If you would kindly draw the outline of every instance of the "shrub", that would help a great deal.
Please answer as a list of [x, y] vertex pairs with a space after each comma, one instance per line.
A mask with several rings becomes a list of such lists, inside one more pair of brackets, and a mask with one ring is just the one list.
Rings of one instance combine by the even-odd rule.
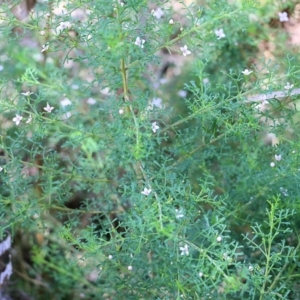
[[4, 2], [1, 9], [1, 145], [1, 234], [13, 236], [12, 261], [14, 269], [13, 286], [8, 282], [7, 293], [26, 293], [38, 299], [297, 299], [299, 241], [298, 236], [299, 197], [298, 184], [298, 91], [296, 83], [299, 78], [297, 66], [298, 56], [293, 45], [287, 50], [289, 22], [296, 21], [292, 3], [284, 7], [267, 2], [259, 6], [255, 1], [162, 1], [73, 1], [27, 1], [27, 11], [18, 1]]

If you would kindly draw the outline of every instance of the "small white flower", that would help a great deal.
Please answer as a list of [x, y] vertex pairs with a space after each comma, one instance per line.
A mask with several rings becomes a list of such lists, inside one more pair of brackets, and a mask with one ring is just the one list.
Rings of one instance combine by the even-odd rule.
[[153, 190], [149, 189], [148, 189], [145, 187], [143, 191], [140, 193], [146, 196], [148, 196], [151, 192]]
[[254, 269], [254, 268], [251, 264], [248, 268], [251, 273]]
[[122, 1], [118, 0], [118, 4], [119, 3], [121, 7], [122, 7], [126, 4]]
[[285, 190], [283, 187], [281, 187], [279, 188], [281, 193], [285, 196], [288, 196], [288, 192], [286, 188]]
[[209, 78], [203, 78], [203, 84], [208, 84], [209, 82]]
[[124, 112], [124, 111], [125, 110], [121, 109], [118, 111], [121, 116]]
[[0, 172], [2, 172], [3, 168], [1, 166], [0, 168]]
[[45, 35], [45, 31], [43, 29], [41, 32], [40, 30], [40, 35], [44, 36]]
[[141, 37], [137, 37], [135, 43], [135, 45], [139, 46], [140, 48], [144, 48], [144, 46], [145, 40], [140, 38]]
[[163, 85], [167, 83], [168, 83], [168, 79], [166, 78], [161, 78], [159, 81], [159, 83]]
[[32, 116], [30, 115], [26, 122], [27, 124], [31, 123], [32, 119]]
[[177, 94], [179, 96], [183, 98], [185, 98], [187, 95], [187, 91], [183, 90], [179, 90]]
[[181, 255], [189, 255], [188, 245], [186, 244], [185, 243], [184, 247], [180, 247]]
[[288, 81], [287, 83], [284, 87], [284, 89], [288, 90], [293, 88], [294, 85], [289, 83]]
[[38, 213], [34, 213], [32, 216], [32, 218], [36, 220], [37, 219], [39, 218], [39, 214]]
[[190, 52], [185, 44], [184, 47], [180, 47], [180, 49], [182, 52], [183, 56], [186, 56], [191, 54], [191, 50]]
[[47, 106], [45, 107], [44, 108], [45, 111], [49, 113], [51, 113], [54, 108], [55, 107], [51, 107], [47, 101]]
[[276, 161], [281, 161], [282, 157], [279, 153], [279, 155], [274, 154], [276, 155], [274, 156]]
[[111, 260], [113, 257], [112, 255], [109, 255], [108, 258], [109, 259]]
[[14, 122], [16, 122], [14, 123], [18, 126], [23, 118], [23, 117], [17, 114], [16, 115], [12, 120]]
[[278, 14], [280, 22], [285, 22], [289, 21], [289, 18], [287, 12], [279, 12]]
[[157, 122], [153, 122], [151, 127], [153, 132], [156, 133], [156, 131], [159, 129], [159, 125], [158, 127]]
[[173, 25], [174, 23], [173, 19], [170, 19], [169, 22], [170, 25]]
[[107, 96], [112, 94], [110, 91], [109, 87], [107, 87], [105, 88], [100, 91], [103, 95]]
[[45, 45], [43, 45], [42, 48], [41, 52], [43, 53], [44, 52], [48, 50], [49, 49], [49, 45], [47, 44]]
[[93, 97], [92, 99], [91, 97], [87, 99], [87, 103], [91, 105], [97, 104], [95, 103], [97, 102]]
[[72, 26], [70, 22], [68, 21], [64, 21], [66, 22], [60, 22], [58, 26], [56, 28], [56, 32], [59, 33], [60, 33], [66, 29], [71, 27]]
[[222, 237], [220, 236], [218, 236], [216, 240], [218, 241], [216, 242], [221, 242], [222, 241]]
[[176, 214], [176, 218], [179, 219], [184, 217], [183, 210], [181, 209], [175, 209]]
[[275, 163], [273, 162], [271, 162], [270, 165], [272, 168], [275, 167]]
[[131, 271], [132, 270], [132, 266], [128, 266], [128, 270]]
[[243, 74], [247, 76], [251, 74], [253, 71], [252, 70], [244, 69], [246, 70], [242, 71]]
[[158, 107], [158, 108], [162, 108], [162, 99], [160, 98], [153, 98], [152, 103], [152, 105]]
[[164, 14], [163, 10], [159, 7], [155, 10], [152, 10], [151, 12], [152, 14], [156, 19], [160, 19]]
[[64, 98], [64, 99], [60, 101], [61, 106], [63, 107], [71, 105], [72, 103], [68, 98]]
[[201, 272], [200, 271], [198, 275], [200, 276], [198, 277], [203, 277], [204, 274]]
[[26, 92], [20, 93], [25, 96], [31, 96], [29, 95], [33, 94], [33, 92], [28, 91]]
[[221, 27], [220, 29], [216, 29], [214, 32], [217, 37], [217, 39], [225, 38], [226, 36], [223, 29]]

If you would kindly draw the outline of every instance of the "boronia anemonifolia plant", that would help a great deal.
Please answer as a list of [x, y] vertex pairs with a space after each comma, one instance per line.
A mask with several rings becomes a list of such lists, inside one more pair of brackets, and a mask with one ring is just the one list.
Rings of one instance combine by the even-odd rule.
[[[7, 293], [23, 292], [35, 299], [298, 299], [299, 215], [299, 123], [298, 105], [299, 57], [291, 45], [287, 50], [288, 39], [285, 27], [293, 17], [293, 4], [266, 2], [260, 5], [255, 1], [141, 1], [83, 0], [22, 2], [14, 1], [1, 2], [0, 74], [1, 78], [1, 158], [0, 189], [1, 241], [11, 236], [12, 277], [5, 276]], [[263, 48], [267, 43], [271, 49], [267, 58]]]

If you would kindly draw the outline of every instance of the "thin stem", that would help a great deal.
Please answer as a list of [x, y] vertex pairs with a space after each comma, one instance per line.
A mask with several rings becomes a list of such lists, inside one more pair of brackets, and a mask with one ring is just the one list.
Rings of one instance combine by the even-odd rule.
[[[54, 205], [51, 205], [51, 209], [62, 211], [69, 212], [80, 213], [97, 214], [104, 214], [104, 212], [103, 211], [95, 210], [87, 210], [77, 209], [73, 209], [66, 207], [62, 207]], [[123, 210], [112, 210], [108, 213], [113, 214], [117, 214], [122, 212], [125, 210], [121, 207], [119, 207], [123, 209]]]
[[[123, 92], [124, 101], [128, 104], [129, 110], [134, 123], [135, 131], [135, 143], [134, 156], [137, 160], [137, 161], [133, 166], [135, 172], [137, 177], [139, 186], [142, 187], [142, 184], [141, 179], [143, 178], [143, 174], [141, 174], [140, 164], [141, 166], [141, 164], [139, 160], [138, 161], [140, 154], [140, 138], [139, 123], [134, 111], [134, 110], [130, 102], [129, 92], [128, 85], [128, 68], [126, 68], [125, 59], [123, 56], [121, 59], [120, 66], [120, 70], [122, 78]], [[119, 14], [119, 6], [117, 6], [117, 17], [119, 21], [119, 37], [122, 41], [123, 39], [122, 24], [122, 21]]]
[[196, 152], [204, 148], [209, 145], [213, 144], [214, 143], [225, 136], [228, 133], [224, 133], [222, 134], [221, 134], [215, 138], [210, 140], [208, 143], [202, 144], [198, 147], [193, 150], [184, 156], [183, 156], [175, 162], [172, 164], [172, 168], [173, 167], [177, 165], [181, 162], [187, 158], [191, 156]]
[[[162, 208], [161, 203], [157, 194], [154, 190], [153, 193], [154, 195], [158, 206], [160, 227], [161, 231], [163, 229], [162, 212]], [[147, 184], [152, 191], [152, 187], [149, 180], [147, 178], [145, 171], [144, 171], [142, 166], [139, 162], [139, 166], [144, 179]], [[152, 179], [153, 178], [149, 179], [152, 180]]]
[[262, 300], [264, 298], [267, 282], [268, 277], [271, 270], [271, 252], [272, 244], [274, 237], [273, 231], [274, 229], [274, 222], [275, 212], [277, 205], [277, 203], [273, 204], [274, 203], [270, 203], [271, 207], [270, 211], [268, 213], [269, 223], [270, 229], [268, 235], [267, 241], [266, 242], [263, 237], [263, 241], [264, 249], [266, 259], [266, 263], [264, 275], [264, 279], [260, 294], [260, 298], [258, 299]]

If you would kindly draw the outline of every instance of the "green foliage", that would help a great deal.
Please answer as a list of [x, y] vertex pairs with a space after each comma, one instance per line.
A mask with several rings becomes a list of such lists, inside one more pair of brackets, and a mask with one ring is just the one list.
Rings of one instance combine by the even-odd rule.
[[[269, 3], [259, 4], [255, 1], [200, 1], [188, 5], [183, 1], [73, 1], [39, 1], [32, 12], [22, 17], [17, 14], [19, 1], [2, 5], [0, 29], [1, 121], [0, 194], [1, 236], [8, 230], [13, 236], [14, 289], [24, 292], [38, 299], [298, 299], [299, 213], [299, 123], [297, 83], [299, 79], [298, 55], [294, 48], [286, 49], [287, 33], [278, 18], [278, 12], [292, 11], [293, 6]], [[264, 58], [263, 44], [275, 50]], [[272, 26], [274, 17], [278, 23]]]

